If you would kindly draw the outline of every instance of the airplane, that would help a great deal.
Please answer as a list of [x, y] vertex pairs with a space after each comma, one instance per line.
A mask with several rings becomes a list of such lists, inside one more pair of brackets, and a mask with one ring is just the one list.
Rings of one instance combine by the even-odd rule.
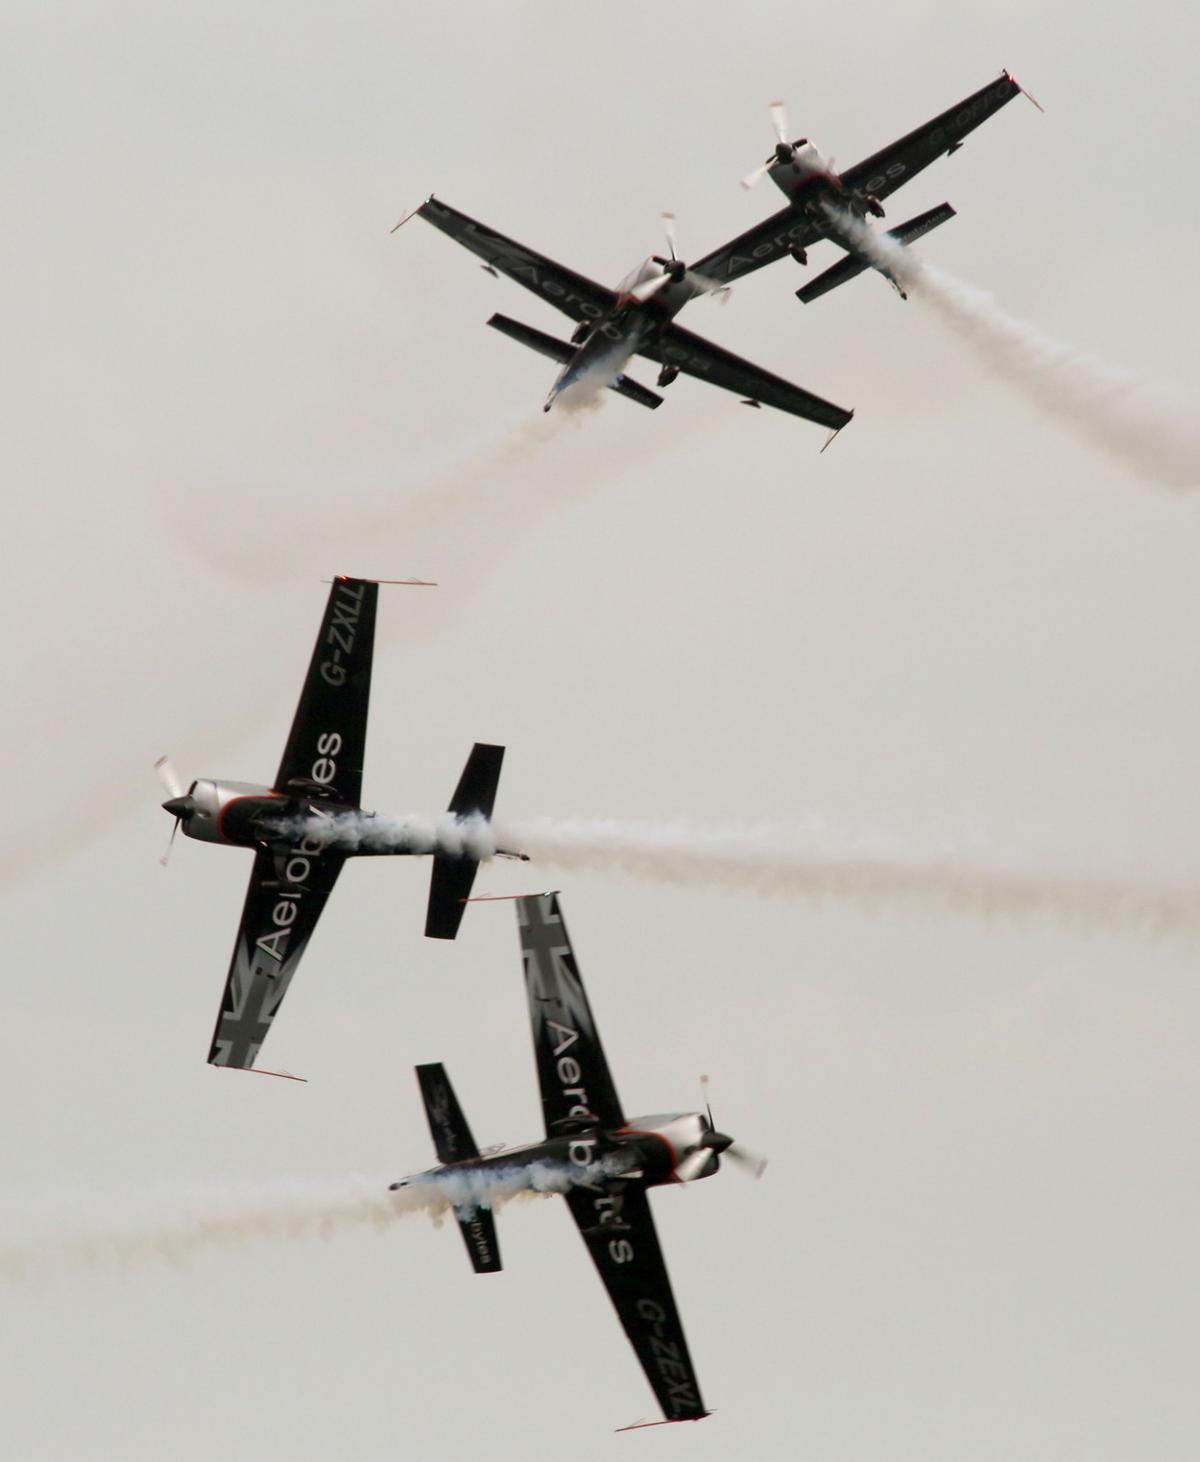
[[497, 313], [486, 322], [511, 339], [558, 362], [560, 369], [543, 409], [549, 411], [562, 392], [594, 382], [653, 410], [664, 398], [625, 374], [624, 367], [635, 353], [660, 365], [657, 386], [666, 388], [683, 372], [736, 393], [750, 406], [765, 404], [823, 425], [836, 435], [854, 414], [809, 393], [673, 323], [675, 315], [692, 299], [721, 287], [678, 257], [673, 216], [664, 214], [668, 227], [668, 255], [648, 257], [612, 290], [558, 264], [431, 197], [402, 218], [391, 232], [418, 215], [477, 255], [489, 274], [502, 273], [534, 292], [577, 323], [567, 342]]
[[[1020, 93], [1043, 110], [1006, 69], [999, 77], [921, 127], [842, 173], [807, 137], [791, 140], [783, 102], [772, 102], [770, 112], [778, 141], [772, 155], [741, 182], [746, 189], [768, 175], [789, 200], [784, 208], [692, 266], [706, 278], [728, 284], [773, 261], [788, 256], [805, 266], [808, 249], [825, 238], [843, 249], [844, 257], [795, 293], [802, 302], [810, 302], [873, 267], [906, 299], [902, 284], [879, 257], [867, 255], [847, 225], [848, 218], [864, 222], [867, 216], [884, 217], [883, 200], [940, 156], [957, 152], [966, 136]], [[956, 215], [946, 202], [888, 231], [888, 237], [905, 247]]]
[[[542, 1162], [575, 1178], [564, 1197], [667, 1422], [698, 1420], [708, 1415], [681, 1325], [647, 1197], [649, 1187], [699, 1180], [717, 1173], [724, 1153], [761, 1172], [765, 1164], [715, 1128], [710, 1110], [627, 1118], [616, 1092], [555, 892], [515, 898], [546, 1138], [522, 1147], [479, 1152], [442, 1064], [418, 1065], [416, 1074], [440, 1167], [392, 1183], [391, 1191], [447, 1175], [505, 1171], [519, 1165]], [[493, 1273], [502, 1269], [493, 1210], [464, 1204], [454, 1208], [474, 1272]]]
[[[351, 847], [322, 829], [341, 814], [359, 812], [379, 581], [341, 576], [334, 578], [282, 761], [270, 787], [210, 779], [195, 779], [186, 790], [167, 757], [155, 764], [169, 796], [162, 806], [175, 820], [170, 843], [179, 830], [198, 841], [255, 849], [255, 860], [207, 1060], [217, 1066], [252, 1069], [322, 910], [347, 857], [392, 852], [390, 847], [371, 846], [370, 837]], [[479, 865], [468, 837], [461, 852], [434, 852], [425, 934], [431, 938], [454, 939]], [[449, 814], [459, 821], [491, 817], [505, 748], [476, 743], [449, 804]]]

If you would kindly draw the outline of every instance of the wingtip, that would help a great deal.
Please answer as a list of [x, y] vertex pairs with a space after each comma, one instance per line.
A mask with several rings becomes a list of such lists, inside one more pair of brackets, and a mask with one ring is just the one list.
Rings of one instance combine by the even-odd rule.
[[1016, 78], [1009, 68], [1003, 68], [1001, 74], [1044, 115], [1046, 110], [1040, 103]]
[[433, 196], [432, 192], [421, 204], [405, 212], [397, 223], [388, 233], [393, 234], [424, 208], [427, 203], [433, 200]]
[[826, 439], [820, 450], [820, 454], [823, 454], [841, 432], [853, 419], [855, 411], [851, 410], [848, 415], [847, 419], [842, 425], [832, 429]]

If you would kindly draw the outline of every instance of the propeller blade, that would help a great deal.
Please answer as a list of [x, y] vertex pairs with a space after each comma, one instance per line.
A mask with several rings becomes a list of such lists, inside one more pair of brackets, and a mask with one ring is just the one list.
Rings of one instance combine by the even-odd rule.
[[689, 1153], [677, 1164], [674, 1175], [679, 1182], [687, 1183], [717, 1171], [718, 1161], [711, 1151], [704, 1149], [699, 1149]]
[[677, 245], [678, 241], [676, 226], [676, 216], [670, 212], [663, 212], [662, 217], [670, 255], [672, 261], [676, 261], [679, 257]]
[[732, 1159], [739, 1165], [751, 1171], [753, 1175], [757, 1180], [762, 1177], [767, 1165], [767, 1159], [759, 1154], [739, 1143], [735, 1143], [725, 1150], [724, 1156]]
[[789, 143], [788, 117], [783, 101], [775, 101], [770, 104], [769, 110], [772, 123], [779, 141], [785, 145]]
[[155, 770], [169, 797], [178, 797], [184, 795], [186, 789], [176, 769], [167, 756], [162, 756], [154, 764]]
[[707, 1074], [701, 1074], [700, 1078], [701, 1094], [702, 1101], [704, 1106], [710, 1130], [713, 1130], [715, 1125], [713, 1121], [711, 1105], [709, 1094], [709, 1078]]
[[656, 294], [670, 282], [670, 276], [664, 272], [644, 281], [633, 287], [630, 291], [630, 297], [640, 302], [645, 302]]
[[176, 816], [166, 850], [159, 860], [161, 865], [166, 869], [180, 823], [182, 819]]
[[685, 279], [695, 293], [703, 295], [711, 295], [721, 297], [723, 303], [726, 302], [732, 287], [723, 284], [719, 281], [691, 270], [685, 272]]
[[740, 180], [740, 185], [743, 189], [750, 190], [769, 172], [771, 167], [776, 160], [774, 155], [752, 172]]

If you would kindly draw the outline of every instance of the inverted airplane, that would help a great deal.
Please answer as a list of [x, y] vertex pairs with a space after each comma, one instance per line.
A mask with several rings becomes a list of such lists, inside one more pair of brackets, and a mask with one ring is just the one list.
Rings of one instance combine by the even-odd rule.
[[[194, 780], [186, 790], [166, 757], [155, 764], [170, 795], [162, 805], [186, 836], [205, 842], [255, 849], [255, 861], [207, 1060], [214, 1065], [251, 1069], [347, 856], [408, 851], [373, 844], [369, 836], [348, 847], [335, 836], [338, 816], [361, 813], [361, 794], [378, 589], [377, 581], [335, 577], [280, 767], [270, 787], [207, 778]], [[467, 837], [460, 852], [434, 852], [425, 933], [431, 938], [454, 939], [479, 865]], [[491, 817], [505, 748], [475, 744], [448, 808], [457, 821]]]
[[543, 409], [549, 410], [562, 392], [596, 382], [653, 410], [664, 398], [625, 374], [624, 367], [635, 353], [659, 364], [658, 387], [666, 388], [683, 372], [733, 392], [751, 406], [767, 405], [813, 421], [837, 433], [854, 414], [799, 388], [677, 325], [673, 319], [690, 299], [719, 290], [724, 284], [678, 259], [671, 215], [668, 219], [668, 255], [648, 257], [612, 290], [562, 266], [431, 197], [395, 227], [419, 215], [482, 259], [488, 273], [502, 273], [527, 288], [577, 322], [567, 342], [498, 313], [486, 322], [510, 338], [556, 361], [560, 369]]
[[[904, 298], [903, 286], [881, 258], [867, 254], [846, 223], [885, 215], [882, 201], [943, 154], [949, 156], [961, 147], [966, 136], [1020, 93], [1039, 105], [1006, 70], [995, 80], [916, 130], [842, 173], [808, 138], [790, 140], [787, 116], [782, 102], [771, 103], [770, 112], [778, 141], [772, 155], [741, 182], [747, 189], [767, 175], [788, 198], [786, 207], [695, 264], [694, 269], [704, 277], [725, 285], [777, 259], [789, 256], [804, 266], [809, 248], [826, 238], [845, 251], [837, 263], [795, 293], [806, 304], [871, 268], [878, 270]], [[946, 202], [887, 232], [893, 241], [905, 247], [956, 215]]]
[[[691, 1182], [717, 1173], [724, 1153], [762, 1171], [763, 1164], [714, 1127], [711, 1110], [626, 1118], [614, 1085], [554, 892], [515, 899], [546, 1136], [542, 1142], [480, 1154], [442, 1064], [415, 1068], [440, 1167], [393, 1183], [393, 1190], [449, 1173], [495, 1172], [540, 1162], [568, 1173], [572, 1181], [564, 1197], [667, 1422], [698, 1420], [707, 1415], [676, 1307], [646, 1192], [662, 1184]], [[455, 1211], [475, 1273], [492, 1273], [502, 1269], [493, 1211], [485, 1207], [460, 1205]]]

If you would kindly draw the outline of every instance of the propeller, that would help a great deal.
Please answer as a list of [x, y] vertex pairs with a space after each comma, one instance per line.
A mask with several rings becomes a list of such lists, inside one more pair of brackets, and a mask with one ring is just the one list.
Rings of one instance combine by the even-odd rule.
[[686, 281], [697, 294], [721, 294], [723, 301], [728, 297], [729, 291], [728, 287], [688, 269], [678, 252], [678, 238], [675, 214], [665, 211], [662, 216], [669, 257], [653, 256], [653, 262], [661, 266], [661, 272], [634, 286], [630, 292], [630, 297], [641, 303], [646, 302], [670, 283], [681, 283]]
[[741, 180], [741, 186], [745, 189], [750, 189], [778, 163], [791, 162], [796, 145], [789, 139], [788, 121], [786, 109], [782, 101], [775, 101], [769, 104], [769, 112], [777, 143], [773, 154], [761, 165]]
[[154, 768], [169, 798], [174, 798], [183, 796], [186, 790], [177, 770], [168, 757], [164, 755], [157, 759], [154, 764]]
[[181, 821], [181, 817], [175, 817], [165, 853], [159, 857], [160, 865], [167, 868], [177, 832]]
[[174, 817], [174, 823], [166, 850], [159, 860], [162, 866], [166, 867], [181, 823], [189, 818], [195, 810], [195, 802], [188, 793], [175, 767], [168, 757], [162, 756], [154, 764], [156, 773], [168, 795], [167, 799], [160, 805]]
[[707, 1124], [707, 1129], [701, 1138], [700, 1145], [718, 1155], [727, 1155], [743, 1168], [752, 1172], [755, 1178], [761, 1178], [767, 1165], [767, 1159], [715, 1128], [708, 1093], [709, 1077], [703, 1074], [700, 1079], [702, 1096]]

